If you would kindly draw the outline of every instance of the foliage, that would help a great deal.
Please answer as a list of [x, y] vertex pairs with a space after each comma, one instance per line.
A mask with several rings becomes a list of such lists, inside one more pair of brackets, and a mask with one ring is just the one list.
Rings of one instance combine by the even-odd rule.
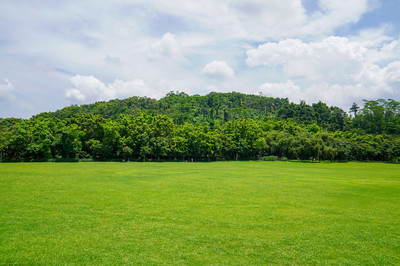
[[260, 160], [265, 161], [278, 161], [278, 157], [273, 155], [269, 155], [271, 156], [264, 156], [260, 158]]
[[184, 93], [172, 92], [159, 101], [144, 97], [134, 97], [123, 100], [115, 100], [88, 105], [67, 107], [52, 113], [43, 113], [26, 120], [10, 118], [0, 120], [0, 160], [42, 160], [63, 158], [74, 159], [115, 160], [170, 160], [195, 161], [259, 159], [266, 156], [275, 156], [298, 160], [328, 160], [335, 161], [364, 160], [369, 161], [374, 160], [395, 162], [400, 155], [400, 103], [392, 100], [365, 101], [363, 109], [354, 104], [350, 110], [355, 114], [352, 119], [341, 108], [327, 106], [322, 101], [309, 106], [303, 101], [299, 104], [289, 103], [287, 99], [274, 98], [236, 93], [211, 93], [205, 96], [190, 96]]

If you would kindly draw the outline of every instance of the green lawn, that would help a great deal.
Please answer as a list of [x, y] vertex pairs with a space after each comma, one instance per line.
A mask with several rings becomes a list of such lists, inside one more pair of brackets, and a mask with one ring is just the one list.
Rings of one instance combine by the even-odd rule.
[[0, 163], [0, 264], [124, 264], [128, 263], [145, 264], [368, 264], [400, 264], [400, 165], [373, 163], [312, 163], [276, 162], [163, 163], [94, 163]]

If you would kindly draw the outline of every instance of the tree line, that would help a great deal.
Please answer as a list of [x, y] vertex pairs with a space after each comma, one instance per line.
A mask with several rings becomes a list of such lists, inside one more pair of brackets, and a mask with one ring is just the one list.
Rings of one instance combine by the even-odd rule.
[[285, 99], [235, 93], [211, 93], [205, 96], [189, 96], [183, 93], [171, 93], [159, 100], [142, 97], [134, 97], [123, 100], [116, 100], [88, 105], [67, 107], [52, 113], [43, 113], [28, 119], [5, 118], [0, 120], [0, 153], [3, 161], [23, 160], [74, 159], [117, 160], [168, 160], [191, 161], [236, 160], [258, 159], [335, 160], [340, 161], [357, 160], [400, 161], [400, 103], [392, 100], [365, 101], [363, 109], [353, 104], [349, 115], [338, 107], [330, 107], [321, 102], [309, 105], [304, 102], [294, 104]]

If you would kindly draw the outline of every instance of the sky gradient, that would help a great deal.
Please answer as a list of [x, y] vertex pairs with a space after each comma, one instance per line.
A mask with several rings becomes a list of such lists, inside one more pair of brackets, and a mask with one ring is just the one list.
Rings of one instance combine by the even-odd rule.
[[233, 91], [287, 98], [296, 103], [303, 99], [310, 104], [320, 100], [328, 104], [342, 107], [346, 112], [353, 102], [362, 103], [362, 99], [377, 99], [382, 98], [400, 100], [400, 20], [397, 13], [400, 8], [400, 0], [318, 0], [251, 0], [191, 1], [177, 0], [165, 1], [157, 0], [139, 1], [132, 0], [90, 1], [2, 0], [0, 7], [0, 117], [16, 117], [27, 118], [40, 112], [53, 111], [72, 104], [82, 104], [134, 96], [163, 97], [170, 91], [178, 90], [191, 94], [206, 94], [212, 91], [225, 92]]

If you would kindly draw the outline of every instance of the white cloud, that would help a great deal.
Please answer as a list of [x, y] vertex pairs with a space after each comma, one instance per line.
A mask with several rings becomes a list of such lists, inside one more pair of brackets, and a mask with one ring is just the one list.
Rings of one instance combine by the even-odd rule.
[[7, 79], [2, 79], [4, 80], [0, 80], [0, 101], [5, 101], [14, 99], [14, 97], [13, 92], [14, 88], [10, 81]]
[[[233, 23], [226, 24], [227, 28], [226, 31], [229, 32], [231, 38], [238, 38], [258, 40], [265, 40], [265, 38], [279, 38], [293, 34], [297, 31], [299, 26], [305, 24], [307, 20], [306, 12], [302, 5], [301, 0], [283, 0], [279, 1], [273, 0], [253, 0], [249, 1], [231, 1], [228, 11], [231, 15]], [[229, 17], [229, 13], [224, 15]]]
[[292, 101], [297, 103], [304, 99], [309, 104], [321, 101], [333, 106], [339, 106], [344, 108], [346, 111], [354, 101], [359, 100], [358, 95], [364, 90], [359, 84], [353, 85], [346, 85], [330, 84], [323, 82], [303, 87], [295, 83], [291, 79], [286, 82], [282, 83], [263, 83], [258, 89], [263, 95], [271, 97], [289, 98]]
[[[289, 97], [292, 101], [305, 100], [312, 103], [320, 100], [332, 105], [337, 105], [346, 108], [354, 101], [358, 101], [362, 99], [397, 98], [400, 93], [400, 61], [395, 61], [400, 55], [400, 48], [399, 41], [378, 34], [373, 31], [371, 33], [365, 32], [354, 38], [336, 37], [332, 36], [317, 42], [306, 42], [296, 39], [290, 39], [277, 42], [271, 42], [261, 45], [256, 49], [248, 50], [246, 63], [251, 67], [266, 66], [266, 71], [280, 67], [282, 68], [282, 75], [281, 79], [290, 81], [281, 83], [265, 83], [258, 88], [263, 92], [276, 97]], [[378, 41], [369, 42], [362, 38], [373, 35], [377, 36]]]
[[366, 65], [356, 75], [352, 76], [350, 81], [344, 84], [332, 83], [328, 83], [322, 80], [314, 83], [300, 85], [291, 80], [281, 83], [265, 83], [259, 86], [258, 90], [267, 96], [288, 98], [292, 101], [297, 102], [304, 100], [310, 103], [322, 101], [330, 105], [340, 106], [346, 110], [350, 107], [353, 102], [358, 102], [363, 99], [396, 98], [400, 95], [400, 61], [395, 61], [385, 67], [380, 67], [372, 64]]
[[360, 43], [362, 46], [369, 47], [378, 47], [382, 45], [382, 43], [387, 43], [394, 39], [387, 34], [391, 30], [390, 26], [385, 24], [377, 28], [370, 28], [359, 31], [357, 35], [350, 36], [349, 38], [351, 41]]
[[259, 92], [260, 92], [264, 95], [270, 97], [274, 97], [289, 98], [293, 100], [301, 100], [303, 95], [302, 96], [301, 88], [292, 81], [288, 80], [287, 82], [283, 83], [267, 83], [269, 82], [262, 84], [259, 88]]
[[[65, 96], [73, 102], [84, 102], [88, 99], [87, 98], [89, 99], [88, 95], [83, 92], [82, 93], [80, 89], [73, 88], [71, 88], [66, 90]], [[94, 99], [98, 97], [97, 95], [92, 94], [90, 98], [94, 98]]]
[[85, 76], [77, 75], [72, 77], [70, 81], [74, 88], [67, 89], [65, 95], [70, 101], [75, 102], [83, 102], [87, 103], [97, 101], [104, 101], [117, 98], [125, 98], [135, 96], [149, 96], [154, 97], [158, 96], [156, 92], [151, 88], [147, 86], [143, 80], [139, 79], [135, 79], [131, 81], [122, 81], [117, 79], [113, 83], [106, 85], [102, 82], [96, 78], [92, 76]]
[[384, 68], [385, 74], [385, 79], [388, 85], [393, 91], [393, 92], [395, 95], [399, 95], [400, 91], [400, 61], [396, 61], [391, 63], [386, 67]]
[[208, 36], [211, 34], [217, 39], [241, 39], [261, 41], [267, 39], [277, 39], [292, 36], [323, 36], [331, 33], [336, 29], [342, 26], [358, 22], [363, 14], [377, 7], [376, 0], [321, 0], [318, 2], [320, 9], [308, 16], [301, 0], [252, 0], [244, 1], [240, 0], [226, 1], [222, 1], [204, 0], [200, 2], [196, 2], [180, 0], [174, 1], [165, 1], [151, 0], [152, 6], [161, 12], [165, 12], [192, 21], [196, 21], [201, 31], [206, 31]]
[[361, 71], [352, 77], [351, 81], [345, 84], [329, 83], [322, 81], [314, 83], [300, 85], [290, 80], [283, 83], [263, 83], [258, 90], [267, 96], [288, 98], [292, 101], [297, 102], [304, 100], [309, 103], [322, 101], [330, 105], [340, 106], [346, 110], [350, 107], [353, 102], [359, 102], [363, 99], [397, 98], [400, 93], [400, 61], [396, 61], [383, 68], [376, 65], [365, 65]]
[[180, 44], [179, 46], [174, 35], [168, 32], [163, 35], [162, 39], [158, 41], [154, 44], [151, 47], [151, 53], [150, 57], [157, 57], [176, 58], [180, 58], [182, 57]]
[[203, 73], [209, 77], [214, 79], [221, 80], [234, 77], [234, 72], [232, 68], [224, 61], [221, 61], [215, 60], [207, 64], [203, 69]]
[[111, 85], [108, 86], [114, 88], [115, 94], [114, 98], [125, 98], [135, 96], [147, 96], [151, 94], [153, 98], [159, 96], [155, 93], [153, 89], [146, 85], [146, 83], [141, 79], [135, 79], [131, 81], [124, 81], [116, 79]]
[[[360, 85], [367, 88], [359, 94], [381, 97], [394, 93], [398, 72], [392, 62], [400, 58], [399, 36], [393, 37], [397, 29], [389, 24], [377, 24], [375, 30], [365, 29], [362, 23], [352, 26], [374, 7], [377, 0], [314, 0], [319, 6], [311, 13], [304, 8], [304, 0], [221, 0], [188, 1], [184, 0], [164, 1], [117, 0], [99, 3], [93, 0], [89, 0], [84, 3], [74, 1], [51, 3], [45, 1], [33, 2], [0, 1], [0, 8], [3, 12], [0, 25], [0, 59], [0, 73], [16, 83], [19, 97], [24, 97], [35, 106], [32, 113], [62, 108], [68, 101], [85, 102], [137, 95], [160, 97], [171, 89], [203, 94], [207, 92], [207, 84], [214, 84], [222, 91], [238, 90], [247, 93], [267, 81], [286, 87], [288, 92], [282, 91], [282, 96], [298, 93], [301, 98], [307, 96], [306, 90], [314, 86], [330, 92], [325, 95], [316, 89], [311, 93], [325, 97], [342, 92], [346, 94], [345, 88], [360, 92]], [[244, 51], [251, 49], [253, 44], [268, 42], [248, 52], [247, 65], [243, 63]], [[341, 37], [328, 37], [338, 33], [336, 29], [349, 34]], [[9, 108], [1, 105], [0, 112], [10, 114]], [[206, 65], [217, 58], [227, 61]], [[71, 73], [82, 73], [70, 81]], [[5, 88], [1, 88], [0, 97], [4, 97]], [[12, 110], [18, 116], [19, 107]], [[339, 100], [346, 97], [334, 96]]]
[[361, 63], [365, 60], [368, 49], [355, 42], [350, 42], [347, 38], [339, 37], [330, 37], [318, 42], [314, 42], [306, 43], [297, 39], [290, 39], [282, 41], [278, 43], [268, 43], [261, 45], [256, 49], [248, 50], [246, 63], [250, 66], [256, 66], [260, 65], [269, 66], [273, 66], [282, 65], [284, 71], [290, 78], [303, 79], [310, 81], [317, 81], [322, 80], [330, 82], [337, 82], [346, 80], [350, 74], [354, 73], [359, 70]]
[[336, 29], [341, 26], [350, 24], [355, 23], [359, 21], [363, 14], [377, 7], [376, 0], [350, 0], [352, 1], [344, 0], [319, 0], [319, 6], [321, 10], [316, 12], [310, 17], [305, 25], [298, 30], [308, 35], [313, 35], [330, 34]]
[[396, 58], [400, 55], [400, 42], [397, 40], [387, 42], [383, 37], [380, 44], [373, 43], [369, 47], [367, 42], [360, 41], [353, 41], [348, 38], [331, 36], [318, 42], [311, 42], [307, 43], [297, 39], [289, 39], [278, 42], [271, 42], [261, 45], [256, 49], [252, 49], [247, 52], [246, 64], [253, 67], [260, 65], [270, 67], [282, 66], [285, 75], [291, 79], [297, 79], [309, 81], [320, 81], [345, 83], [353, 81], [353, 77], [358, 75], [367, 68], [380, 63], [386, 60], [392, 60]]
[[365, 65], [360, 72], [353, 76], [355, 82], [365, 88], [364, 95], [369, 93], [371, 97], [377, 98], [378, 97], [382, 97], [383, 95], [390, 96], [396, 96], [400, 94], [400, 61], [394, 61], [384, 67], [380, 67], [376, 65]]

